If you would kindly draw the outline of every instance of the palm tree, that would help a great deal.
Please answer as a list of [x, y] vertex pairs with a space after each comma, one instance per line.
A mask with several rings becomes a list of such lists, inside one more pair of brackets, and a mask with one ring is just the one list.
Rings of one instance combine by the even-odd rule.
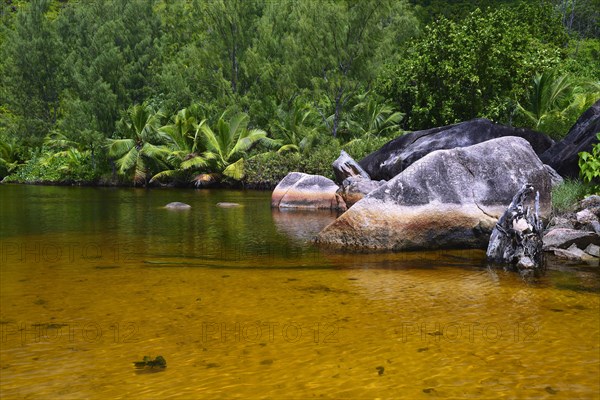
[[286, 111], [280, 106], [277, 111], [277, 121], [273, 124], [276, 140], [280, 145], [278, 152], [294, 151], [301, 152], [305, 152], [314, 146], [318, 138], [316, 114], [309, 104], [294, 104], [290, 110]]
[[207, 160], [199, 155], [201, 149], [200, 136], [197, 121], [188, 108], [183, 108], [171, 119], [171, 123], [160, 128], [159, 131], [167, 135], [170, 139], [169, 145], [170, 151], [167, 160], [173, 168], [164, 170], [154, 175], [149, 183], [165, 178], [174, 178], [181, 177], [185, 178], [193, 168], [200, 168], [209, 166]]
[[133, 105], [118, 123], [118, 128], [125, 138], [115, 139], [109, 139], [108, 146], [108, 156], [116, 159], [115, 163], [118, 168], [118, 173], [123, 176], [131, 176], [134, 186], [139, 183], [146, 185], [148, 177], [152, 172], [167, 168], [165, 160], [170, 153], [167, 143], [172, 143], [172, 139], [165, 133], [159, 130], [162, 113], [154, 111], [148, 104]]
[[528, 97], [524, 105], [517, 102], [517, 112], [525, 118], [527, 127], [558, 137], [565, 134], [570, 126], [575, 122], [576, 118], [600, 97], [600, 82], [578, 82], [568, 75], [559, 75], [551, 71], [547, 71], [534, 77]]
[[[248, 129], [248, 115], [244, 113], [239, 113], [226, 120], [225, 113], [219, 118], [213, 130], [204, 119], [199, 125], [198, 130], [205, 150], [200, 157], [209, 164], [212, 173], [199, 175], [195, 178], [195, 182], [199, 186], [219, 180], [224, 176], [237, 180], [243, 179], [244, 174], [244, 163], [247, 151], [257, 144], [262, 143], [272, 148], [276, 143], [266, 137], [266, 132], [260, 129]], [[182, 167], [187, 169], [194, 165], [194, 161], [190, 159], [182, 163]]]
[[393, 106], [385, 102], [380, 102], [373, 98], [367, 99], [368, 93], [358, 96], [359, 102], [352, 108], [352, 115], [358, 115], [360, 121], [356, 124], [358, 128], [358, 134], [363, 137], [372, 135], [383, 136], [391, 132], [396, 132], [400, 131], [400, 123], [404, 117], [403, 113], [394, 110]]
[[19, 159], [18, 155], [17, 146], [13, 141], [9, 142], [8, 140], [0, 140], [0, 180], [11, 173], [19, 164]]

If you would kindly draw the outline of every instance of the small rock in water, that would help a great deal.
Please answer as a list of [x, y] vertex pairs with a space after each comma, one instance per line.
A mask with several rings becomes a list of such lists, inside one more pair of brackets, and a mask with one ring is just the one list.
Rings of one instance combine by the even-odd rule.
[[165, 205], [165, 208], [169, 209], [180, 210], [190, 209], [192, 207], [191, 206], [185, 203], [179, 202], [172, 202]]
[[239, 207], [240, 205], [241, 204], [230, 202], [220, 202], [216, 204], [219, 207], [224, 208], [228, 208]]
[[384, 374], [384, 369], [386, 369], [382, 366], [378, 366], [377, 368], [376, 366], [376, 371], [377, 369], [378, 373], [380, 376]]

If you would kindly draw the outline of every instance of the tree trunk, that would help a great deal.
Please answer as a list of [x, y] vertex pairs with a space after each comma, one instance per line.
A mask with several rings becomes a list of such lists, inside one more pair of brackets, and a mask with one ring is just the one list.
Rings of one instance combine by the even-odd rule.
[[534, 270], [543, 268], [543, 256], [542, 247], [543, 229], [539, 214], [539, 192], [536, 192], [534, 210], [525, 204], [535, 190], [531, 184], [525, 184], [513, 198], [509, 206], [497, 223], [492, 233], [486, 254], [489, 261], [497, 263], [507, 264], [520, 271], [527, 270]]

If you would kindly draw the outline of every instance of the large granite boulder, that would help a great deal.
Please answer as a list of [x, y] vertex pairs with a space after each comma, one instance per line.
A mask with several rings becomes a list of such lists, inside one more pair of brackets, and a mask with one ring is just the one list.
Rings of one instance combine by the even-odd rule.
[[598, 142], [596, 135], [600, 130], [600, 100], [599, 100], [582, 114], [563, 140], [554, 144], [550, 149], [541, 154], [540, 158], [544, 163], [549, 165], [561, 175], [566, 178], [579, 178], [578, 154], [584, 151], [591, 152], [593, 144]]
[[336, 183], [341, 184], [346, 179], [350, 177], [360, 176], [360, 177], [371, 180], [369, 175], [348, 153], [341, 149], [340, 156], [333, 162], [332, 166], [334, 173]]
[[530, 183], [540, 194], [540, 213], [542, 217], [549, 215], [551, 208], [551, 183], [547, 172], [531, 146], [525, 139], [514, 137], [504, 137], [468, 147], [435, 151], [420, 159], [394, 178], [355, 204], [317, 236], [316, 242], [323, 245], [346, 249], [397, 250], [455, 248], [486, 248], [492, 230], [514, 196], [526, 183]]
[[336, 193], [338, 186], [331, 180], [325, 177], [318, 175], [312, 175], [296, 172], [291, 172], [279, 182], [272, 194], [271, 206], [274, 208], [287, 209], [320, 209], [345, 210], [346, 206], [340, 196]]
[[540, 155], [553, 145], [554, 141], [542, 133], [495, 124], [485, 119], [475, 119], [457, 124], [409, 133], [392, 140], [379, 149], [362, 159], [359, 163], [372, 179], [378, 180], [382, 179], [389, 180], [418, 160], [433, 151], [437, 150], [471, 146], [472, 145], [501, 137], [512, 136], [522, 137], [529, 142], [536, 154]]

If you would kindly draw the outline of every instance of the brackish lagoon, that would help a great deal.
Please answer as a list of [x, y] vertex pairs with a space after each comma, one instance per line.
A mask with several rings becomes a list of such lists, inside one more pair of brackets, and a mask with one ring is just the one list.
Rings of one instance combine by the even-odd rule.
[[[600, 272], [597, 266], [553, 264], [543, 277], [525, 280], [517, 274], [487, 268], [483, 251], [449, 251], [390, 254], [352, 254], [323, 251], [312, 246], [310, 238], [337, 216], [328, 212], [278, 212], [270, 209], [270, 192], [255, 191], [97, 188], [0, 185], [0, 398], [14, 398], [334, 398], [598, 398], [600, 391]], [[167, 360], [167, 369], [135, 369], [132, 362], [161, 355]], [[191, 210], [173, 211], [162, 207], [173, 200], [191, 204]], [[217, 208], [218, 201], [240, 203], [236, 208]]]

